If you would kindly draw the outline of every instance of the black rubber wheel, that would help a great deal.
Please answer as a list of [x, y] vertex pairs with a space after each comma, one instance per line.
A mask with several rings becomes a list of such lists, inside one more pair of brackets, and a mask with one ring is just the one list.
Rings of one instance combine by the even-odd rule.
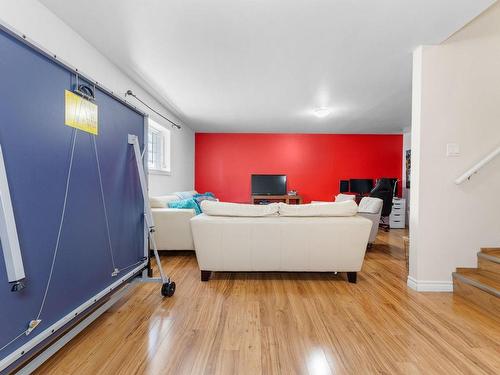
[[170, 297], [174, 295], [176, 288], [176, 286], [175, 282], [169, 282], [171, 283], [166, 283], [162, 285], [161, 292], [161, 294], [165, 297]]

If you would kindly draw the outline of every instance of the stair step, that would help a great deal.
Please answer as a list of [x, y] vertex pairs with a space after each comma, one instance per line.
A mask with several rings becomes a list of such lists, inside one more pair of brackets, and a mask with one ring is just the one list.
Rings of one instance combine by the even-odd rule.
[[481, 253], [488, 255], [490, 255], [499, 259], [499, 263], [500, 261], [500, 247], [484, 247], [482, 248], [481, 249]]
[[474, 268], [457, 268], [457, 272], [454, 273], [464, 282], [468, 283], [484, 291], [497, 296], [500, 297], [500, 281], [496, 280], [494, 273], [487, 271]]
[[490, 257], [496, 260], [493, 260], [500, 264], [500, 248], [482, 248], [480, 252], [477, 254], [482, 254]]
[[480, 252], [477, 254], [478, 260], [478, 268], [486, 271], [490, 272], [496, 276], [492, 276], [497, 280], [500, 281], [500, 248], [482, 248]]
[[456, 272], [453, 273], [453, 283], [454, 293], [468, 300], [483, 310], [488, 312], [498, 319], [500, 319], [500, 281], [493, 277], [492, 273], [483, 270], [458, 268]]
[[495, 257], [482, 252], [479, 252], [477, 256], [478, 262], [478, 269], [489, 272], [493, 278], [500, 282], [500, 258]]
[[485, 253], [492, 254], [492, 255], [495, 254], [498, 256], [500, 256], [500, 247], [484, 247], [480, 249], [482, 250], [481, 251]]

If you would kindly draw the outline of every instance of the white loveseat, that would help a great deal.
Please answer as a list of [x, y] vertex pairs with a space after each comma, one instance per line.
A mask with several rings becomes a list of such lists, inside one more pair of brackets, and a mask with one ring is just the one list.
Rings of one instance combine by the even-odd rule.
[[[194, 250], [194, 245], [190, 225], [190, 219], [196, 215], [194, 209], [185, 209], [167, 208], [168, 202], [181, 199], [177, 194], [170, 194], [169, 195], [150, 197], [150, 203], [155, 223], [155, 237], [157, 244], [158, 250]], [[192, 191], [191, 194], [196, 194], [196, 191]]]
[[368, 243], [368, 247], [371, 248], [375, 240], [378, 233], [379, 226], [383, 204], [383, 200], [378, 198], [372, 197], [363, 197], [359, 204], [358, 211], [358, 215], [366, 218], [372, 221], [372, 226]]
[[297, 271], [320, 272], [347, 272], [349, 281], [356, 282], [356, 272], [361, 270], [372, 223], [367, 219], [357, 215], [357, 206], [354, 201], [316, 205], [300, 205], [272, 204], [264, 206], [214, 202], [202, 202], [203, 213], [191, 219], [191, 225], [195, 246], [196, 255], [201, 272], [202, 281], [208, 281], [212, 271]]
[[[369, 238], [368, 244], [368, 248], [371, 248], [373, 244], [376, 239], [378, 232], [382, 209], [383, 203], [382, 199], [371, 197], [363, 197], [360, 202], [358, 208], [358, 215], [366, 218], [372, 221], [372, 226]], [[346, 194], [338, 194], [335, 198], [335, 202], [355, 201], [355, 196]], [[319, 204], [330, 203], [332, 202], [318, 201], [312, 201], [311, 204]]]

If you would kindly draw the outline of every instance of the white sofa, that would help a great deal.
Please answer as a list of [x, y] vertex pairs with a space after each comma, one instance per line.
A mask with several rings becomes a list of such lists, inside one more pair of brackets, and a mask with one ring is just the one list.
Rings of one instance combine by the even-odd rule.
[[363, 197], [360, 202], [358, 208], [358, 215], [362, 216], [372, 221], [372, 226], [370, 234], [368, 243], [368, 247], [371, 248], [375, 240], [378, 233], [379, 226], [383, 204], [383, 200], [379, 198], [369, 197]]
[[191, 219], [191, 225], [195, 246], [196, 255], [201, 272], [202, 281], [208, 281], [212, 271], [298, 271], [321, 272], [347, 272], [349, 281], [356, 282], [356, 272], [361, 270], [372, 223], [367, 219], [357, 215], [357, 205], [352, 201], [317, 205], [301, 205], [271, 204], [266, 206], [252, 205], [244, 205], [216, 202], [202, 202], [203, 213]]
[[[381, 199], [372, 197], [363, 197], [360, 202], [358, 208], [358, 215], [366, 218], [372, 221], [372, 226], [369, 238], [368, 244], [368, 248], [371, 248], [375, 240], [378, 233], [379, 226], [383, 204], [383, 202]], [[347, 194], [338, 194], [335, 198], [335, 202], [355, 201], [355, 196]], [[317, 204], [330, 203], [324, 201], [312, 201], [311, 204]]]
[[[157, 244], [158, 250], [194, 250], [194, 245], [190, 225], [190, 219], [196, 216], [194, 209], [179, 209], [167, 207], [168, 202], [181, 199], [177, 194], [170, 194], [169, 195], [150, 197], [150, 203], [155, 223], [155, 237]], [[196, 194], [196, 190], [189, 193]]]

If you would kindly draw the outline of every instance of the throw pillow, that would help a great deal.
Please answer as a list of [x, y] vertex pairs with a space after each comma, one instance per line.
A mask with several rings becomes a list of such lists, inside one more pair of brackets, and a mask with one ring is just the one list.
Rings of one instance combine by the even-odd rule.
[[190, 198], [189, 199], [185, 199], [174, 201], [168, 202], [168, 206], [169, 208], [188, 209], [194, 209], [196, 214], [201, 214], [201, 210], [197, 203], [194, 199]]
[[196, 194], [193, 194], [193, 198], [202, 197], [210, 197], [215, 198], [215, 197], [214, 193], [210, 192], [206, 192], [202, 194], [198, 193]]
[[193, 195], [193, 199], [195, 200], [198, 205], [201, 212], [203, 212], [202, 208], [201, 207], [201, 203], [206, 200], [213, 201], [217, 201], [214, 194], [210, 192], [207, 192], [203, 194], [197, 194]]

